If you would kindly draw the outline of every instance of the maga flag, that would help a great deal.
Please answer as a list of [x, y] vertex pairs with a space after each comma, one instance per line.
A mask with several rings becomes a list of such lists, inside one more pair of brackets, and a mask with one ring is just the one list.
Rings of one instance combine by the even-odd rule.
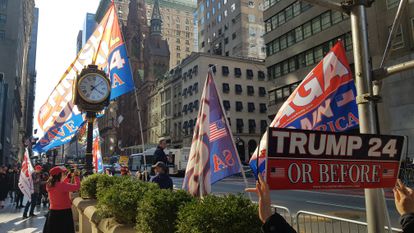
[[75, 59], [65, 72], [60, 81], [52, 92], [44, 105], [40, 109], [38, 115], [38, 123], [44, 134], [35, 146], [34, 150], [40, 153], [70, 141], [79, 129], [85, 122], [85, 118], [72, 102], [73, 83], [76, 76], [85, 66], [94, 63], [107, 72], [111, 80], [111, 100], [112, 100], [134, 89], [134, 83], [131, 74], [131, 69], [129, 63], [125, 45], [122, 37], [114, 4], [113, 3], [92, 35], [80, 51]]
[[[358, 112], [355, 99], [356, 93], [355, 87], [352, 75], [343, 45], [340, 40], [305, 78], [284, 103], [269, 126], [279, 128], [291, 128], [337, 132], [349, 130], [358, 126]], [[250, 166], [256, 175], [258, 166], [261, 173], [265, 171], [265, 160], [267, 144], [267, 131], [263, 136], [250, 161]]]
[[31, 201], [31, 195], [34, 191], [32, 176], [34, 170], [29, 157], [28, 149], [26, 147], [25, 152], [23, 158], [21, 170], [19, 178], [19, 181], [18, 185], [21, 191], [28, 200]]
[[195, 128], [184, 180], [182, 187], [194, 196], [202, 196], [211, 192], [211, 184], [212, 184], [226, 177], [241, 172], [241, 163], [236, 149], [233, 140], [231, 131], [227, 123], [227, 119], [221, 103], [220, 97], [217, 91], [211, 70], [209, 71], [206, 80], [201, 99], [201, 106], [199, 111]]

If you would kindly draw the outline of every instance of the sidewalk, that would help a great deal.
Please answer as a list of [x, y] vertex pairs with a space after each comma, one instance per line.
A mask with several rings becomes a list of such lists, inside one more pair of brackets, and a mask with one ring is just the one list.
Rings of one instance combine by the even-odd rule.
[[[7, 198], [4, 209], [0, 209], [0, 233], [42, 233], [43, 227], [45, 220], [45, 215], [48, 211], [47, 207], [41, 207], [37, 206], [35, 209], [35, 214], [38, 216], [25, 219], [22, 218], [24, 208], [16, 209], [14, 205], [10, 203], [10, 199]], [[25, 199], [24, 204], [27, 203]]]

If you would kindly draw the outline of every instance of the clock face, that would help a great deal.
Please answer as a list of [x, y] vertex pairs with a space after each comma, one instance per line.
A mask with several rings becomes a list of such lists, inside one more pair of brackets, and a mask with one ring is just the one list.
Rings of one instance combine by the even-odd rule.
[[85, 100], [91, 103], [98, 103], [102, 102], [108, 97], [110, 92], [110, 88], [109, 83], [106, 78], [98, 74], [88, 74], [80, 78], [80, 80], [78, 84], [78, 91], [81, 97]]

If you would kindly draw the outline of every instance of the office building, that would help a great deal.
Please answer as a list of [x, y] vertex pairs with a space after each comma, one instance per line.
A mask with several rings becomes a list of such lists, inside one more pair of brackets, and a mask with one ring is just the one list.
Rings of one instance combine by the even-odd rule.
[[247, 58], [251, 57], [261, 59], [265, 59], [265, 48], [262, 36], [264, 32], [263, 19], [263, 5], [260, 1], [248, 0], [237, 0], [233, 1], [227, 0], [199, 0], [197, 4], [198, 24], [198, 45], [199, 51], [211, 54], [226, 56]]
[[[162, 17], [162, 24], [163, 28], [162, 32], [163, 38], [167, 40], [171, 53], [169, 66], [174, 67], [180, 63], [183, 59], [191, 54], [194, 50], [194, 38], [197, 36], [194, 33], [194, 18], [193, 14], [196, 8], [195, 4], [190, 0], [159, 0], [160, 13]], [[154, 4], [154, 0], [146, 0], [147, 19], [150, 19], [151, 14]]]
[[[311, 5], [303, 1], [289, 0], [266, 0], [264, 13], [265, 31], [264, 40], [265, 38], [267, 57], [265, 63], [267, 68], [272, 87], [268, 88], [269, 100], [269, 117], [273, 118], [283, 103], [306, 75], [323, 57], [337, 40], [341, 39], [344, 43], [348, 59], [353, 70], [352, 36], [349, 16], [344, 14], [321, 7]], [[383, 134], [409, 135], [409, 156], [414, 157], [414, 140], [414, 126], [412, 122], [412, 116], [414, 112], [413, 71], [409, 71], [390, 77], [383, 81], [381, 87], [382, 102], [378, 104], [378, 115], [380, 130]], [[374, 1], [371, 7], [367, 8], [368, 24], [368, 37], [373, 68], [379, 67], [388, 37], [388, 33], [391, 26], [398, 6], [399, 0]], [[397, 33], [392, 45], [391, 53], [386, 66], [414, 59], [414, 3], [409, 3], [398, 28]]]
[[[247, 162], [258, 144], [261, 134], [266, 130], [267, 124], [267, 101], [266, 88], [269, 84], [265, 76], [265, 67], [263, 61], [257, 60], [236, 58], [212, 55], [204, 53], [193, 53], [181, 62], [181, 64], [170, 71], [163, 81], [158, 83], [159, 89], [160, 101], [153, 104], [161, 106], [160, 112], [158, 129], [153, 131], [162, 133], [158, 136], [171, 140], [171, 147], [187, 147], [191, 146], [192, 137], [197, 118], [202, 93], [208, 70], [211, 68], [214, 72], [214, 78], [218, 92], [221, 96], [226, 113], [231, 127], [238, 152], [242, 161]], [[150, 108], [155, 108], [158, 106], [150, 106]]]
[[29, 57], [30, 38], [34, 19], [34, 0], [0, 0], [0, 82], [2, 93], [0, 93], [1, 101], [3, 105], [0, 113], [1, 117], [0, 148], [0, 164], [10, 164], [15, 163], [18, 159], [18, 155], [22, 155], [24, 151], [24, 144], [22, 143], [27, 137], [31, 136], [32, 132], [27, 132], [28, 104], [30, 80], [31, 78], [28, 61]]

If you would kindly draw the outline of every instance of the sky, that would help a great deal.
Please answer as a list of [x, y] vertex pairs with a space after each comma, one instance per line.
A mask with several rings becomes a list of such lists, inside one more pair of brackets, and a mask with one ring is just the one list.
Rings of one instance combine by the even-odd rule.
[[37, 75], [36, 86], [34, 130], [38, 125], [37, 118], [38, 110], [43, 104], [54, 88], [67, 68], [76, 57], [76, 41], [78, 33], [83, 27], [84, 21], [87, 13], [95, 13], [100, 1], [101, 0], [35, 0], [36, 6], [39, 10], [39, 17], [36, 64]]

